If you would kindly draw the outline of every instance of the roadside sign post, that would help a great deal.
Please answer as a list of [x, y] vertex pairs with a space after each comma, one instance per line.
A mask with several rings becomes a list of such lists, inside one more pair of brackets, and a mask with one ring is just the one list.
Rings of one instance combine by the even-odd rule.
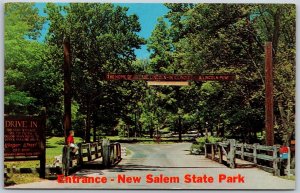
[[46, 151], [45, 134], [45, 128], [46, 118], [43, 114], [43, 116], [4, 116], [4, 146], [5, 144], [4, 153], [4, 161], [19, 161], [40, 160], [40, 165], [39, 178], [45, 178]]

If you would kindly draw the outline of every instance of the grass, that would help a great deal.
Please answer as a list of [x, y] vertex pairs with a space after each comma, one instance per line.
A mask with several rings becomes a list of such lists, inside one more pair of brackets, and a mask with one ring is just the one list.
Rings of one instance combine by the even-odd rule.
[[280, 176], [280, 178], [281, 178], [294, 181], [296, 180], [296, 178], [293, 174], [293, 176]]
[[[62, 137], [52, 137], [46, 140], [46, 164], [51, 165], [52, 165], [55, 159], [55, 156], [61, 155], [62, 154], [62, 150], [64, 143], [64, 138]], [[9, 162], [5, 162], [5, 164], [8, 168], [12, 168], [14, 166], [18, 168], [35, 168], [39, 167], [39, 160], [36, 160], [32, 161], [21, 161]], [[75, 142], [77, 143], [82, 142], [82, 139], [78, 137], [74, 137]]]
[[[52, 137], [47, 139], [46, 144], [46, 164], [48, 165], [52, 165], [55, 159], [55, 156], [58, 156], [62, 154], [62, 150], [64, 143], [64, 138], [62, 137]], [[19, 174], [14, 174], [10, 173], [9, 175], [10, 179], [6, 182], [5, 183], [6, 187], [8, 185], [21, 184], [35, 182], [40, 181], [39, 174], [37, 173], [23, 174], [25, 173]], [[9, 168], [15, 167], [18, 168], [38, 168], [39, 166], [39, 160], [36, 160], [32, 161], [23, 161], [5, 162], [4, 164]], [[82, 139], [78, 137], [74, 137], [75, 142], [77, 143], [82, 142]]]
[[20, 184], [36, 182], [41, 181], [40, 177], [39, 179], [39, 175], [38, 173], [35, 173], [31, 174], [12, 174], [9, 180], [5, 182], [5, 186]]

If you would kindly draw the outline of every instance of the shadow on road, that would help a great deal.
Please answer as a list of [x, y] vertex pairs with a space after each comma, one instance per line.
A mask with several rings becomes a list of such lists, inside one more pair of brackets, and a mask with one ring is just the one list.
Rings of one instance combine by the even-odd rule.
[[182, 169], [182, 168], [187, 169], [191, 169], [208, 168], [225, 168], [223, 167], [190, 167], [186, 166], [188, 167], [175, 166], [171, 167], [167, 166], [155, 166], [141, 165], [131, 164], [127, 164], [125, 165], [119, 165], [115, 168], [110, 169], [111, 172], [117, 172], [134, 171], [163, 171], [163, 169]]

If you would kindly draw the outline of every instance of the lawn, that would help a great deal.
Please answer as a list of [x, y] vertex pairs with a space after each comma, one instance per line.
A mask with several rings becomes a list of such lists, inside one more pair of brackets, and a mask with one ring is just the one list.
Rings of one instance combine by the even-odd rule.
[[[62, 137], [51, 137], [46, 140], [46, 164], [48, 165], [52, 165], [55, 159], [55, 156], [61, 155], [62, 154], [62, 150], [64, 143], [64, 138]], [[14, 166], [18, 168], [35, 168], [39, 167], [39, 161], [37, 160], [33, 161], [21, 161], [9, 162], [5, 162], [5, 165], [9, 168], [10, 168]], [[77, 143], [82, 142], [82, 139], [79, 137], [74, 137], [75, 142]]]

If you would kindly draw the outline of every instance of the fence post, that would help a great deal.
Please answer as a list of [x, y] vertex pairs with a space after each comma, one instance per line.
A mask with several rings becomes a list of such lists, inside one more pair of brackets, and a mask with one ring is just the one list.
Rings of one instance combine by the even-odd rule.
[[288, 154], [287, 167], [287, 176], [290, 176], [291, 174], [290, 170], [291, 166], [291, 154], [290, 147], [288, 147]]
[[70, 149], [69, 147], [65, 145], [63, 148], [63, 152], [62, 156], [63, 155], [62, 159], [63, 165], [63, 173], [66, 177], [67, 176], [69, 175], [70, 159]]
[[78, 148], [79, 158], [79, 165], [82, 165], [83, 163], [82, 150], [82, 143], [80, 143], [78, 144], [79, 150]]
[[241, 146], [241, 159], [245, 160], [244, 159], [244, 143], [242, 143]]
[[102, 156], [103, 164], [105, 167], [109, 167], [110, 166], [109, 162], [110, 164], [110, 157], [109, 140], [107, 139], [103, 139], [102, 144]]
[[278, 160], [277, 153], [278, 149], [276, 145], [273, 145], [273, 165], [274, 175], [276, 176], [280, 176], [280, 170], [278, 168]]
[[218, 152], [219, 156], [218, 154], [219, 158], [219, 163], [223, 164], [221, 163], [223, 163], [223, 158], [222, 147], [220, 145], [216, 147], [218, 147]]
[[204, 146], [205, 158], [208, 158], [207, 149], [207, 144], [205, 142]]
[[216, 159], [215, 158], [214, 144], [211, 144], [211, 152], [212, 160]]
[[257, 145], [259, 144], [255, 143], [253, 145], [253, 161], [256, 165], [257, 163]]
[[229, 165], [230, 163], [230, 168], [235, 168], [235, 154], [236, 150], [235, 147], [236, 149], [235, 143], [235, 139], [229, 139], [230, 144], [230, 148], [229, 157], [230, 161]]
[[91, 158], [91, 148], [90, 143], [88, 143], [88, 147], [87, 151], [88, 155], [88, 161], [89, 161], [93, 160]]

